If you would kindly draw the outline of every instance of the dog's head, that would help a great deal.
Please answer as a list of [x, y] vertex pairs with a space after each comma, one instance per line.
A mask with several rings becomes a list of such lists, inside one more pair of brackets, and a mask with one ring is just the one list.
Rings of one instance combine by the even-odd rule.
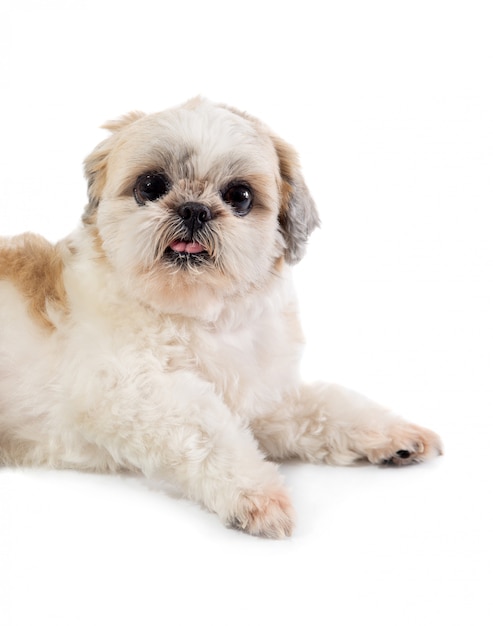
[[316, 209], [302, 177], [295, 151], [256, 119], [232, 109], [197, 98], [182, 106], [152, 115], [133, 113], [105, 126], [113, 134], [98, 146], [85, 162], [89, 199], [82, 221], [96, 234], [104, 254], [113, 267], [136, 292], [136, 296], [165, 308], [174, 303], [177, 311], [187, 307], [201, 293], [204, 298], [223, 298], [246, 292], [261, 285], [286, 262], [292, 264], [301, 259], [310, 233], [318, 223]]

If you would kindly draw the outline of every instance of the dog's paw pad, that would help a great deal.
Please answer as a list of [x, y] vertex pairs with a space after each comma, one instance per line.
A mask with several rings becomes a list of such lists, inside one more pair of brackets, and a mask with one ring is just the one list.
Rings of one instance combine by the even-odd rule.
[[427, 429], [411, 424], [405, 423], [400, 423], [393, 426], [387, 436], [387, 440], [384, 446], [372, 450], [368, 457], [371, 462], [379, 464], [400, 466], [418, 463], [435, 456], [443, 454], [442, 445], [439, 437], [433, 432]]
[[407, 450], [398, 450], [396, 453], [398, 457], [399, 457], [402, 459], [408, 459], [411, 455], [411, 453]]
[[283, 487], [266, 493], [244, 493], [240, 498], [237, 512], [230, 525], [253, 535], [276, 539], [280, 539], [292, 536], [294, 512], [289, 497]]

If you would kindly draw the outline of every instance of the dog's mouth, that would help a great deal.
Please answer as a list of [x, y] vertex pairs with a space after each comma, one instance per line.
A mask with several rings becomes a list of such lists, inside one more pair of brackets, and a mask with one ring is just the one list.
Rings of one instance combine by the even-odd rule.
[[167, 251], [180, 254], [187, 254], [191, 255], [208, 253], [207, 252], [203, 245], [198, 242], [194, 241], [189, 242], [181, 240], [176, 240], [171, 243], [168, 248]]
[[170, 243], [166, 249], [164, 255], [163, 260], [170, 262], [175, 266], [184, 269], [188, 269], [197, 268], [206, 264], [211, 260], [209, 252], [203, 245], [196, 241], [176, 240]]

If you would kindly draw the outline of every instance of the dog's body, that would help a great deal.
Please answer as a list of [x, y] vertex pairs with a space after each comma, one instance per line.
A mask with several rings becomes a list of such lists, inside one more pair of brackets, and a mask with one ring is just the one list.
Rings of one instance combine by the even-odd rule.
[[361, 459], [402, 464], [419, 461], [440, 452], [440, 441], [433, 432], [407, 423], [377, 405], [343, 388], [325, 384], [305, 385], [299, 380], [299, 362], [303, 344], [289, 267], [303, 256], [306, 240], [319, 220], [291, 148], [253, 118], [197, 98], [181, 107], [150, 116], [132, 114], [108, 126], [114, 133], [85, 161], [90, 193], [82, 227], [56, 247], [31, 234], [0, 242], [0, 462], [102, 470], [129, 469], [176, 482], [186, 495], [204, 504], [225, 522], [256, 534], [277, 537], [291, 533], [293, 513], [274, 461], [290, 458], [345, 464]]

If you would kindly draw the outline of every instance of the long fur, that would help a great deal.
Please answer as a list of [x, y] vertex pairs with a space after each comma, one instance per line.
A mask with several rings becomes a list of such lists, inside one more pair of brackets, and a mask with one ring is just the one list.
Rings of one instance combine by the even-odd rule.
[[[294, 513], [276, 463], [291, 457], [316, 462], [347, 464], [363, 458], [373, 463], [407, 464], [420, 461], [441, 452], [440, 439], [431, 431], [409, 424], [368, 399], [330, 384], [305, 385], [298, 377], [303, 341], [289, 267], [302, 258], [309, 235], [320, 220], [301, 173], [296, 152], [255, 118], [199, 98], [153, 116], [135, 112], [106, 126], [112, 132], [85, 161], [89, 200], [79, 229], [54, 246], [34, 234], [0, 241], [0, 462], [111, 471], [125, 469], [176, 482], [184, 494], [217, 513], [224, 523], [257, 535], [280, 538], [292, 534]], [[145, 173], [166, 177], [169, 185], [161, 196], [137, 202], [136, 188]], [[246, 186], [253, 199], [245, 215], [226, 202], [225, 189], [234, 184]], [[205, 206], [210, 219], [194, 228], [180, 219], [180, 208], [191, 202]], [[173, 252], [191, 242], [200, 253]]]

